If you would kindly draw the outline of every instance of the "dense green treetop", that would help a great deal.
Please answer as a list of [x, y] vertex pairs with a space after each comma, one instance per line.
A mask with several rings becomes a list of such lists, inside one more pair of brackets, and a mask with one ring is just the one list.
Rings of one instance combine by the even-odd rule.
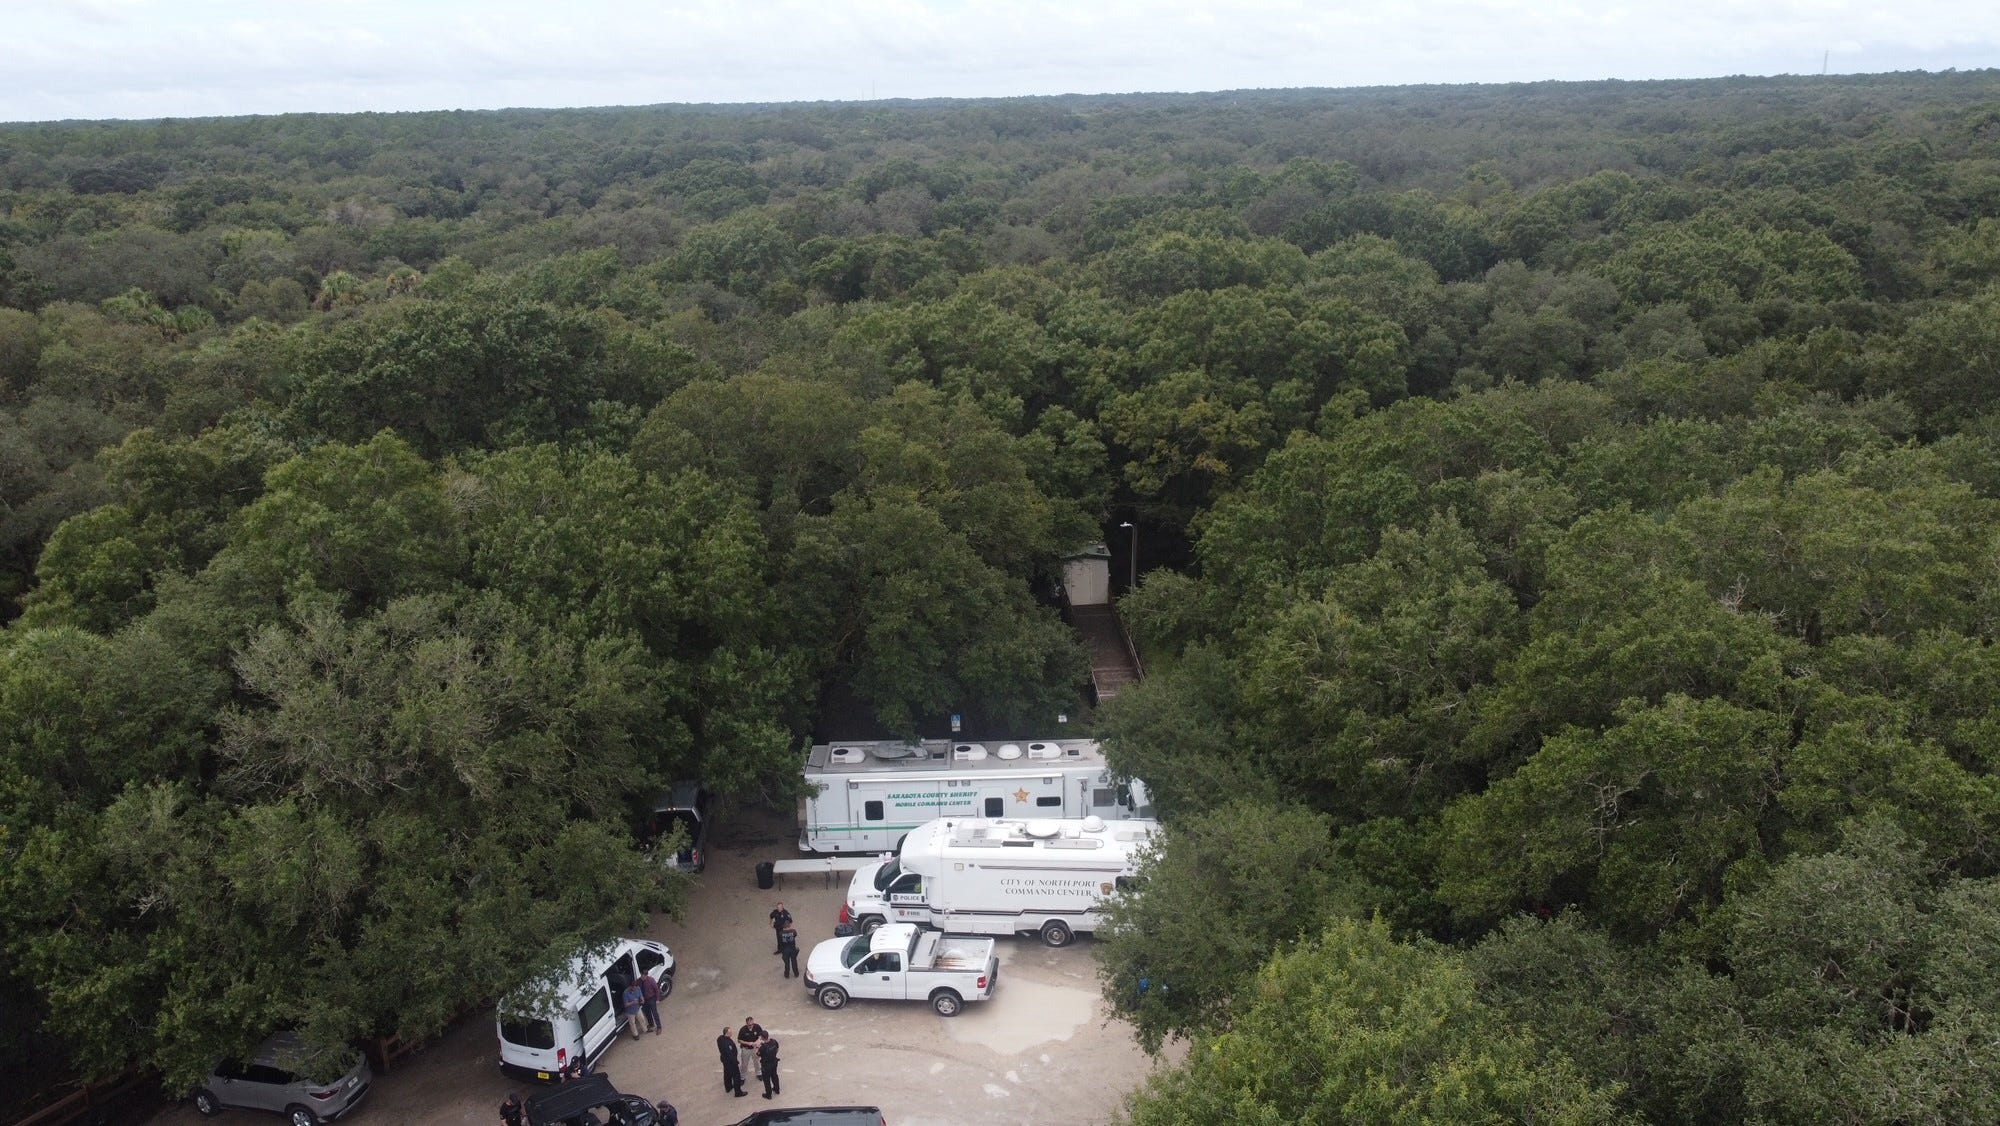
[[[1183, 1037], [1189, 1054], [1133, 1097], [1132, 1120], [1987, 1121], [2000, 1113], [1993, 964], [2000, 834], [2000, 97], [1982, 72], [1705, 81], [0, 125], [0, 966], [0, 1022], [87, 1076], [151, 1064], [176, 1088], [273, 1027], [303, 1027], [317, 1044], [431, 1032], [517, 983], [523, 964], [680, 904], [686, 887], [635, 851], [630, 820], [664, 784], [699, 776], [731, 803], [793, 800], [801, 739], [928, 732], [962, 711], [984, 732], [1045, 736], [1065, 713], [1156, 793], [1165, 839], [1099, 944], [1103, 988], [1153, 1048]], [[1102, 540], [1150, 677], [1101, 709], [1086, 700], [1087, 659], [1051, 594], [1063, 555]]]

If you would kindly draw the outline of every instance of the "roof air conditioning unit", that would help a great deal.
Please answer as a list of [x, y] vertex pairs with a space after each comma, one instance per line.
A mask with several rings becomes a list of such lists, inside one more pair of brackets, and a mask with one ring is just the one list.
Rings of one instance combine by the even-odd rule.
[[1048, 760], [1062, 757], [1062, 749], [1055, 744], [1043, 742], [1029, 743], [1027, 747], [1027, 757], [1031, 760]]
[[987, 756], [987, 751], [982, 745], [974, 744], [956, 744], [953, 749], [953, 760], [958, 761], [977, 761], [984, 760]]
[[830, 755], [831, 762], [837, 764], [857, 764], [865, 761], [867, 757], [866, 753], [863, 749], [856, 747], [839, 746], [831, 748]]

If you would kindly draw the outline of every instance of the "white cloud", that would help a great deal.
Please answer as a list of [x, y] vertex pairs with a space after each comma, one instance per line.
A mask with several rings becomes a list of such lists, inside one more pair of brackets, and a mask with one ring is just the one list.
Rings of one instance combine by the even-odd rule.
[[1685, 77], [1817, 71], [1824, 51], [1835, 71], [1974, 68], [2000, 64], [2000, 5], [1949, 0], [1889, 4], [1856, 0], [1609, 0], [1421, 0], [1333, 3], [1298, 0], [877, 0], [686, 0], [665, 4], [618, 0], [488, 0], [348, 0], [340, 4], [274, 6], [266, 0], [73, 0], [12, 14], [0, 77], [0, 120], [402, 109], [929, 97], [1564, 79]]

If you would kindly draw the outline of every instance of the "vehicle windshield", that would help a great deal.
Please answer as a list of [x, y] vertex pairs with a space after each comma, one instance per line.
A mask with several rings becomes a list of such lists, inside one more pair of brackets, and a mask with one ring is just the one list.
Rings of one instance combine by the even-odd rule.
[[699, 816], [695, 811], [686, 809], [657, 810], [649, 819], [647, 838], [651, 843], [664, 844], [677, 840], [682, 854], [691, 849], [699, 828]]
[[891, 859], [883, 864], [874, 877], [873, 883], [876, 890], [880, 891], [886, 889], [902, 872], [899, 860]]
[[842, 950], [842, 962], [844, 967], [850, 969], [869, 954], [870, 935], [858, 935]]

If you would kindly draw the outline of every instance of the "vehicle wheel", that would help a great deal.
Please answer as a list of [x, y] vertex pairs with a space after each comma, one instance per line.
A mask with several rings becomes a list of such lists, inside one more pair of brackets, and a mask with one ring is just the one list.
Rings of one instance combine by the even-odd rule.
[[222, 1113], [223, 1107], [218, 1098], [210, 1091], [203, 1089], [195, 1093], [193, 1100], [196, 1110], [203, 1116], [212, 1117]]
[[871, 915], [861, 918], [858, 923], [859, 933], [863, 935], [871, 935], [885, 923], [885, 918]]
[[671, 994], [674, 984], [673, 974], [663, 974], [657, 980], [659, 998], [663, 1001]]
[[293, 1126], [319, 1126], [319, 1118], [314, 1112], [303, 1106], [295, 1105], [288, 1108], [286, 1112]]
[[1070, 926], [1061, 920], [1050, 920], [1044, 924], [1040, 931], [1040, 937], [1045, 944], [1051, 947], [1061, 947], [1070, 943], [1074, 937]]
[[932, 994], [930, 999], [932, 1007], [937, 1014], [944, 1017], [951, 1017], [957, 1015], [962, 1009], [963, 1001], [959, 995], [947, 989], [940, 989]]
[[817, 995], [817, 1000], [822, 1007], [829, 1010], [836, 1010], [842, 1008], [846, 1003], [848, 999], [847, 993], [840, 987], [835, 985], [829, 985], [822, 988]]

